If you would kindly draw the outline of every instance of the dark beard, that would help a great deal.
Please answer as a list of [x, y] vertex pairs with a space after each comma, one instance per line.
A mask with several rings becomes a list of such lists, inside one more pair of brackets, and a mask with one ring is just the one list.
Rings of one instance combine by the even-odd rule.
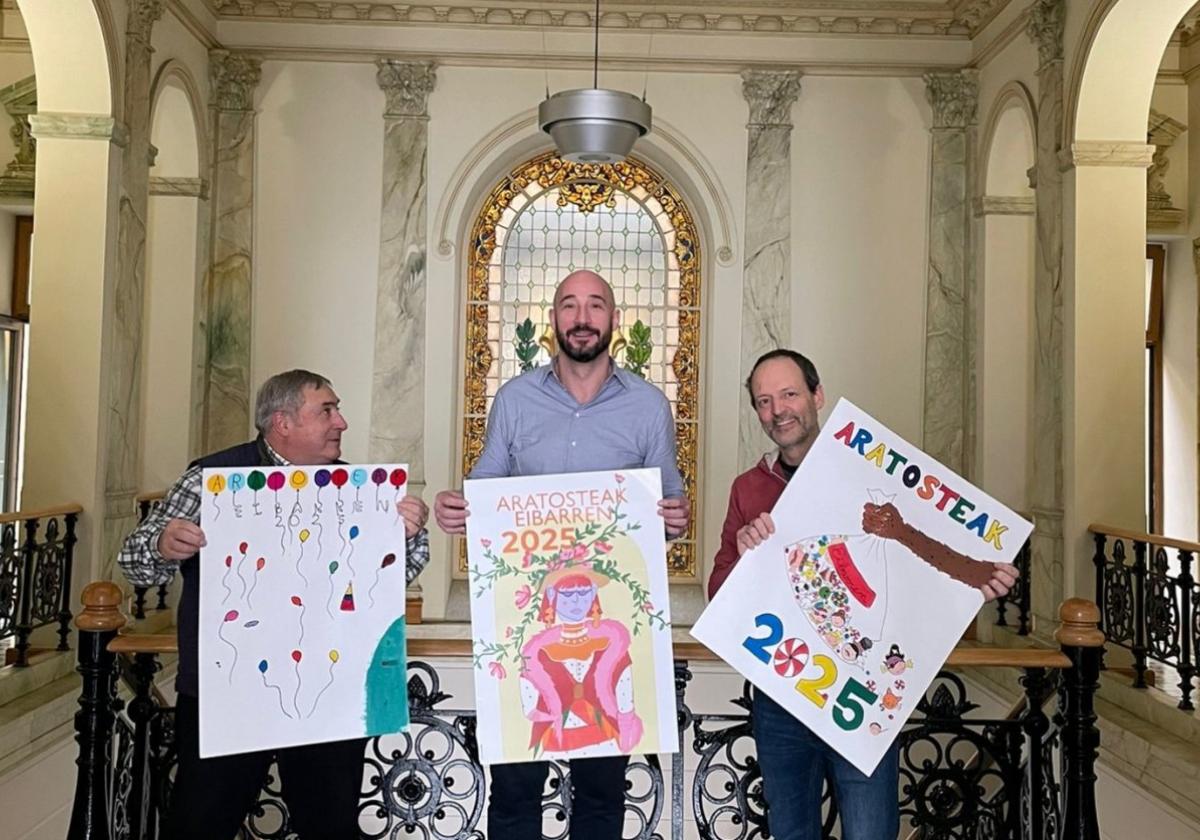
[[600, 333], [599, 340], [593, 348], [578, 350], [574, 349], [569, 343], [567, 334], [556, 328], [555, 334], [559, 349], [571, 360], [580, 363], [587, 363], [593, 361], [608, 350], [612, 337], [612, 332], [611, 328], [604, 332]]

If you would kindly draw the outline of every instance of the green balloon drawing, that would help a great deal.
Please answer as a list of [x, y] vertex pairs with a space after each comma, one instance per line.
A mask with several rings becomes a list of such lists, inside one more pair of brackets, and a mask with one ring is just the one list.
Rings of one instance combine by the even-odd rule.
[[366, 698], [365, 721], [367, 735], [379, 735], [400, 732], [409, 722], [407, 688], [406, 639], [406, 622], [403, 616], [394, 621], [378, 643], [366, 676]]

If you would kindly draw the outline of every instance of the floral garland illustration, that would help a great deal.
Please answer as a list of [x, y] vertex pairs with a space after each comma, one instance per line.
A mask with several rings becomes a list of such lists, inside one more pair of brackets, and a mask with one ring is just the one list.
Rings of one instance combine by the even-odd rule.
[[605, 526], [594, 522], [574, 530], [574, 544], [557, 551], [539, 554], [526, 551], [519, 561], [510, 562], [495, 552], [490, 539], [480, 539], [485, 559], [491, 563], [490, 569], [470, 569], [471, 585], [476, 588], [476, 597], [481, 597], [503, 578], [518, 576], [529, 579], [514, 594], [514, 605], [521, 613], [519, 620], [505, 628], [503, 641], [490, 642], [475, 640], [473, 647], [473, 666], [478, 669], [486, 663], [493, 677], [503, 679], [507, 674], [506, 661], [519, 670], [525, 667], [525, 659], [521, 651], [539, 622], [539, 606], [546, 587], [546, 580], [551, 573], [569, 569], [590, 570], [626, 587], [632, 597], [633, 609], [630, 616], [633, 635], [638, 635], [642, 629], [668, 629], [664, 609], [656, 609], [646, 588], [618, 565], [612, 555], [614, 538], [629, 535], [642, 527], [640, 523], [629, 521], [619, 504], [613, 507], [613, 520]]

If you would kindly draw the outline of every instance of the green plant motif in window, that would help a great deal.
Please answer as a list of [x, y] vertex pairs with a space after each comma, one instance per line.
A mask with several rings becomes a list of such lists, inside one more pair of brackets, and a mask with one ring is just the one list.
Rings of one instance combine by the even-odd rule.
[[531, 319], [527, 318], [516, 326], [514, 345], [521, 372], [527, 372], [536, 366], [535, 360], [541, 349], [535, 341], [535, 328]]
[[639, 319], [631, 326], [625, 353], [625, 369], [644, 379], [646, 374], [646, 367], [649, 363], [651, 357], [653, 345], [651, 338], [651, 330]]

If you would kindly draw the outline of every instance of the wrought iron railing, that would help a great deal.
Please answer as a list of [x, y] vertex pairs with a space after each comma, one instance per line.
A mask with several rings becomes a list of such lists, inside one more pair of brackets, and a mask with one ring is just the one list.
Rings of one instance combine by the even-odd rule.
[[[1092, 705], [1104, 636], [1096, 630], [1097, 610], [1089, 601], [1065, 602], [1059, 650], [964, 649], [954, 652], [947, 666], [1015, 667], [1024, 670], [1025, 701], [1014, 715], [978, 717], [961, 678], [948, 670], [939, 675], [902, 733], [900, 808], [918, 837], [933, 838], [1096, 838], [1094, 767], [1099, 740]], [[176, 650], [171, 636], [121, 636], [120, 592], [112, 583], [93, 583], [84, 594], [79, 657], [83, 686], [76, 726], [81, 756], [69, 840], [142, 840], [159, 837], [159, 818], [169, 800], [173, 760], [173, 713], [156, 694], [153, 683], [159, 654]], [[406, 733], [369, 739], [364, 758], [371, 786], [359, 803], [363, 837], [483, 838], [481, 823], [486, 801], [486, 774], [478, 759], [473, 710], [453, 707], [429, 658], [469, 656], [470, 641], [409, 640], [411, 727]], [[626, 774], [626, 833], [642, 840], [682, 840], [686, 832], [720, 840], [769, 838], [766, 807], [753, 747], [749, 688], [744, 689], [729, 714], [693, 713], [688, 696], [693, 661], [713, 659], [701, 645], [676, 644], [675, 684], [681, 751], [663, 760], [653, 755], [633, 759]], [[248, 839], [288, 837], [288, 813], [274, 771], [241, 834]], [[543, 795], [543, 811], [558, 828], [549, 837], [566, 837], [570, 818], [570, 776], [566, 767], [554, 766]], [[118, 673], [122, 671], [134, 688], [127, 705], [117, 699]], [[826, 837], [839, 837], [836, 809], [826, 803]], [[684, 751], [699, 757], [694, 774], [685, 774]], [[1055, 695], [1058, 703], [1048, 716], [1044, 701]]]
[[[139, 522], [144, 521], [151, 511], [160, 504], [165, 494], [162, 490], [155, 492], [142, 494], [136, 497], [136, 502], [138, 506]], [[134, 586], [133, 614], [136, 619], [141, 620], [145, 618], [147, 596], [151, 587], [143, 586]], [[167, 609], [167, 598], [169, 582], [165, 582], [156, 586], [157, 594], [157, 602], [153, 609], [159, 611]]]
[[1193, 680], [1197, 673], [1197, 651], [1200, 646], [1200, 584], [1196, 581], [1195, 561], [1200, 544], [1095, 524], [1090, 526], [1095, 541], [1096, 601], [1101, 611], [1101, 628], [1111, 642], [1130, 651], [1134, 659], [1133, 686], [1146, 689], [1148, 660], [1153, 660], [1174, 669], [1179, 679], [1179, 709], [1190, 711], [1196, 709], [1192, 700]]
[[14, 639], [15, 665], [28, 665], [31, 635], [35, 629], [57, 623], [59, 639], [57, 650], [68, 651], [71, 619], [70, 600], [74, 548], [76, 541], [75, 526], [82, 509], [77, 504], [38, 511], [0, 515], [0, 641]]

